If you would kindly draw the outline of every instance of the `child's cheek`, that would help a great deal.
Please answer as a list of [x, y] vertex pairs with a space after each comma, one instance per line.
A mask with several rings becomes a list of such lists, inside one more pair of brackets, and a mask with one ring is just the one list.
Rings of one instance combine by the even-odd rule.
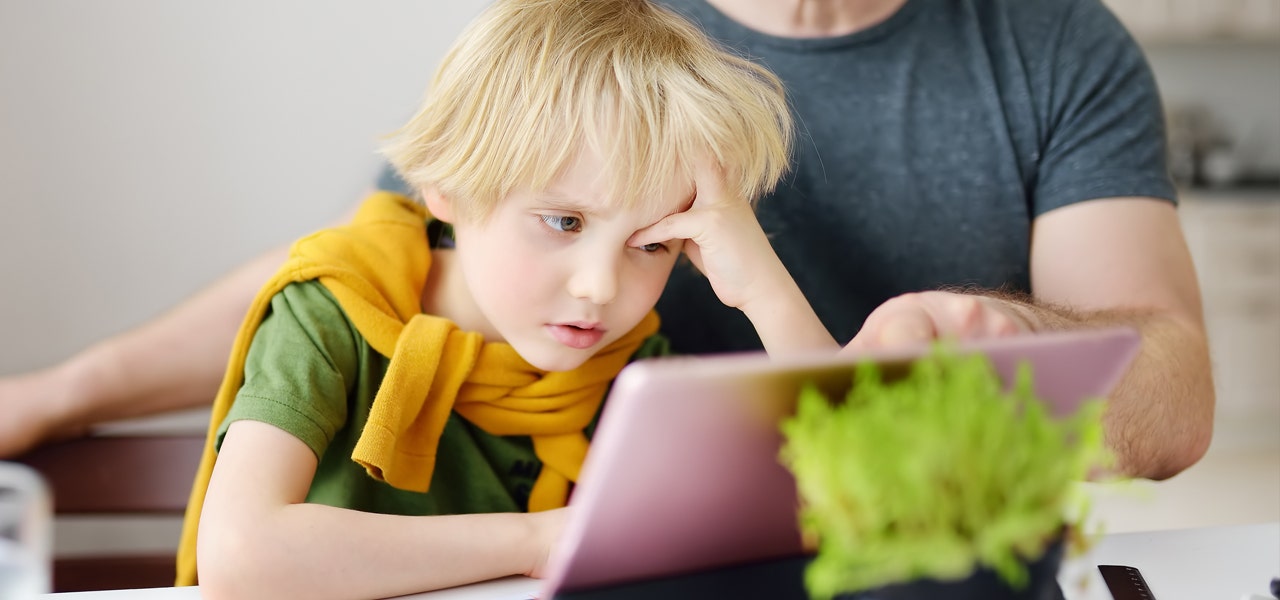
[[638, 264], [634, 264], [624, 278], [627, 293], [625, 296], [643, 308], [644, 313], [655, 306], [669, 278], [675, 263], [674, 257], [664, 260], [658, 260], [651, 257], [645, 257]]

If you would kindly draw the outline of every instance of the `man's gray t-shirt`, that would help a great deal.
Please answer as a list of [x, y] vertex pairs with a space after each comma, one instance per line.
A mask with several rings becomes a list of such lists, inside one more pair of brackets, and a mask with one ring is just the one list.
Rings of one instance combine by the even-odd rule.
[[[757, 213], [780, 257], [837, 341], [848, 342], [874, 307], [899, 294], [956, 285], [1030, 292], [1029, 253], [1032, 219], [1056, 208], [1091, 199], [1136, 196], [1176, 199], [1166, 169], [1163, 117], [1154, 79], [1136, 43], [1099, 0], [909, 0], [887, 21], [851, 35], [821, 39], [787, 39], [765, 35], [741, 26], [701, 0], [659, 0], [698, 23], [713, 38], [771, 69], [784, 81], [799, 131], [792, 170], [774, 193], [761, 199]], [[678, 264], [658, 306], [663, 331], [678, 354], [760, 349], [754, 328], [740, 311], [723, 306], [695, 267]], [[404, 184], [384, 176], [380, 186], [401, 190]]]
[[[1097, 198], [1143, 196], [1174, 200], [1174, 189], [1166, 173], [1163, 119], [1154, 79], [1136, 43], [1099, 0], [910, 0], [887, 21], [851, 35], [824, 39], [783, 39], [748, 30], [700, 0], [662, 0], [723, 43], [771, 69], [784, 81], [799, 129], [794, 167], [775, 193], [760, 200], [758, 215], [781, 258], [837, 341], [848, 342], [871, 310], [894, 295], [958, 284], [1028, 292], [1030, 225], [1033, 218], [1065, 205]], [[679, 265], [657, 309], [675, 351], [682, 353], [756, 349], [761, 345], [749, 321], [737, 310], [723, 307], [696, 268]]]

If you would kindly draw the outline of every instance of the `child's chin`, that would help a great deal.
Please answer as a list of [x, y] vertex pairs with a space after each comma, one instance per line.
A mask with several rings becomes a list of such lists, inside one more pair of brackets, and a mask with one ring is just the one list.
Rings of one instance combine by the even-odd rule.
[[521, 356], [531, 365], [538, 369], [545, 371], [571, 371], [583, 365], [592, 355], [589, 351], [577, 351], [567, 348], [560, 352], [546, 352], [530, 353], [520, 352]]

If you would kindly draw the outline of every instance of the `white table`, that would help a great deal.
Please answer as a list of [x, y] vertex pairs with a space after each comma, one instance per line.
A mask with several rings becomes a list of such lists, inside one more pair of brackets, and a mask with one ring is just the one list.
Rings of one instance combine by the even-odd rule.
[[[1135, 567], [1140, 571], [1157, 600], [1240, 600], [1256, 593], [1267, 599], [1270, 579], [1280, 575], [1280, 522], [1264, 524], [1119, 534], [1106, 536], [1087, 554], [1064, 564], [1058, 577], [1067, 600], [1113, 600], [1095, 567], [1100, 564], [1115, 564]], [[1085, 590], [1077, 589], [1080, 578], [1088, 578]]]
[[[532, 600], [534, 594], [539, 588], [540, 580], [517, 576], [432, 592], [427, 592], [401, 597], [397, 600]], [[41, 600], [200, 600], [199, 587], [178, 587], [176, 588], [164, 588], [87, 592], [76, 592], [41, 595]]]
[[[1063, 565], [1059, 578], [1067, 600], [1113, 600], [1095, 567], [1099, 564], [1114, 564], [1132, 566], [1140, 570], [1158, 600], [1241, 600], [1251, 594], [1266, 596], [1270, 578], [1280, 576], [1280, 522], [1251, 525], [1106, 535], [1090, 552]], [[452, 589], [406, 596], [402, 600], [528, 600], [538, 589], [539, 581], [523, 577], [511, 577]], [[43, 600], [199, 600], [198, 587], [51, 594], [43, 596]]]

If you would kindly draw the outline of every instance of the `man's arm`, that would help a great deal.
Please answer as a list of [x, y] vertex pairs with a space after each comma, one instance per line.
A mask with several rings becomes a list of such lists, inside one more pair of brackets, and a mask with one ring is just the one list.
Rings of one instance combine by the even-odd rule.
[[1108, 445], [1116, 452], [1120, 469], [1127, 474], [1155, 479], [1169, 478], [1193, 464], [1206, 452], [1212, 433], [1214, 394], [1200, 296], [1193, 267], [1174, 207], [1166, 201], [1147, 198], [1116, 198], [1083, 202], [1044, 213], [1033, 225], [1031, 252], [1032, 298], [1022, 299], [996, 293], [927, 292], [894, 297], [873, 312], [847, 349], [851, 352], [865, 348], [913, 342], [940, 336], [967, 338], [1009, 335], [1024, 332], [1127, 325], [1139, 330], [1143, 348], [1130, 370], [1112, 394], [1105, 418]]
[[1128, 324], [1142, 333], [1142, 352], [1113, 394], [1105, 422], [1109, 445], [1116, 451], [1122, 471], [1159, 480], [1170, 477], [1194, 464], [1207, 450], [1212, 434], [1215, 397], [1200, 293], [1192, 262], [1174, 206], [1164, 200], [1128, 198], [1084, 202], [1045, 213], [1033, 225], [1031, 261], [1032, 291], [1037, 302], [1071, 308], [1066, 310], [1047, 308], [1032, 309], [1040, 329]]
[[72, 437], [85, 434], [91, 426], [100, 422], [210, 404], [221, 380], [233, 338], [255, 292], [283, 262], [288, 249], [281, 246], [250, 261], [156, 319], [91, 346], [58, 365], [43, 370], [0, 380], [0, 407], [8, 417], [0, 425], [0, 456], [15, 455], [50, 439]]
[[[211, 404], [224, 373], [232, 341], [254, 295], [284, 261], [288, 251], [287, 244], [268, 251], [246, 263], [157, 318], [91, 346], [59, 364], [43, 370], [0, 379], [0, 413], [7, 415], [0, 423], [0, 458], [19, 454], [45, 441], [84, 435], [95, 423]], [[348, 221], [354, 210], [343, 216], [339, 222]]]

